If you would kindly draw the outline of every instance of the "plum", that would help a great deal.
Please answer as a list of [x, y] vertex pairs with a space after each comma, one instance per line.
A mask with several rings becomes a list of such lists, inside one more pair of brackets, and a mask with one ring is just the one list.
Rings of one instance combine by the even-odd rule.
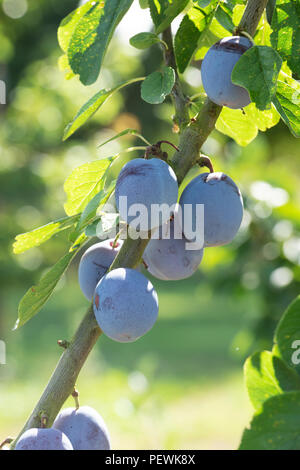
[[[170, 218], [170, 207], [176, 204], [178, 196], [178, 185], [176, 176], [173, 170], [165, 161], [155, 158], [148, 160], [142, 158], [138, 158], [128, 162], [122, 169], [117, 179], [115, 195], [116, 197], [116, 202], [121, 218], [138, 231], [146, 231], [158, 227]], [[162, 210], [159, 214], [157, 210], [160, 205]]]
[[73, 447], [68, 437], [64, 433], [59, 430], [51, 428], [31, 428], [23, 433], [19, 439], [16, 445], [15, 450], [73, 450]]
[[74, 450], [110, 450], [110, 440], [108, 431], [104, 420], [96, 410], [88, 406], [83, 406], [77, 409], [73, 408], [67, 408], [61, 411], [57, 417], [53, 425], [53, 428], [57, 429], [67, 435], [73, 446]]
[[117, 240], [116, 245], [113, 244], [114, 240], [112, 238], [93, 245], [85, 251], [79, 264], [78, 274], [80, 287], [83, 293], [88, 300], [91, 300], [94, 294], [95, 288], [99, 281], [107, 271], [109, 267], [118, 253], [123, 243], [121, 239]]
[[231, 78], [232, 71], [235, 65], [243, 53], [247, 51], [253, 45], [248, 38], [240, 36], [233, 36], [224, 38], [217, 42], [209, 49], [204, 58], [201, 67], [201, 72], [203, 87], [208, 97], [216, 104], [234, 109], [245, 107], [250, 103], [250, 99], [248, 91], [244, 88], [233, 84]]
[[174, 220], [172, 220], [166, 224], [159, 238], [152, 238], [148, 244], [144, 253], [143, 259], [147, 266], [147, 270], [154, 276], [162, 280], [178, 280], [190, 277], [197, 269], [202, 260], [203, 254], [203, 249], [199, 249], [187, 250], [186, 247], [187, 240], [181, 232], [181, 238], [175, 237]]
[[100, 327], [105, 334], [112, 339], [119, 342], [133, 342], [145, 334], [153, 327], [158, 315], [158, 301], [157, 294], [149, 280], [142, 274], [134, 269], [126, 268], [118, 268], [107, 273], [99, 282], [96, 287], [94, 298], [94, 311], [96, 319]]
[[[183, 217], [183, 231], [186, 237], [189, 239], [190, 228], [195, 226], [195, 208], [196, 204], [204, 204], [204, 246], [217, 246], [226, 244], [232, 241], [236, 234], [240, 226], [243, 215], [243, 202], [241, 194], [238, 188], [232, 179], [223, 173], [219, 172], [213, 173], [205, 173], [201, 174], [192, 180], [185, 188], [181, 196], [180, 201]], [[192, 220], [185, 215], [189, 203], [192, 209]]]

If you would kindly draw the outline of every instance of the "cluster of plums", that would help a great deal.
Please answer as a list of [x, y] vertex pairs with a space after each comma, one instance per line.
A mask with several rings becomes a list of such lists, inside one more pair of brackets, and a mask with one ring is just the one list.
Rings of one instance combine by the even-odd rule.
[[[203, 258], [203, 248], [195, 249], [187, 249], [187, 234], [185, 228], [186, 221], [193, 223], [197, 204], [204, 204], [204, 247], [218, 246], [229, 243], [235, 236], [241, 223], [243, 214], [243, 202], [239, 189], [229, 176], [222, 173], [202, 173], [189, 183], [184, 190], [179, 201], [183, 215], [180, 239], [175, 235], [174, 219], [168, 215], [154, 222], [151, 216], [148, 221], [152, 236], [143, 255], [144, 265], [149, 273], [161, 280], [179, 280], [191, 276], [197, 269]], [[115, 241], [111, 239], [94, 244], [83, 254], [79, 266], [79, 283], [82, 291], [89, 301], [93, 299], [94, 314], [102, 332], [112, 339], [119, 342], [131, 342], [137, 340], [152, 328], [158, 316], [158, 297], [153, 285], [138, 269], [120, 268], [106, 272], [122, 246], [123, 242], [120, 238]], [[143, 205], [151, 214], [151, 206], [166, 203], [171, 206], [176, 206], [178, 195], [178, 187], [176, 175], [170, 166], [164, 161], [157, 158], [148, 159], [138, 158], [127, 163], [120, 172], [116, 185], [116, 203], [121, 217], [130, 227], [134, 219], [130, 211], [130, 206], [137, 203]], [[126, 210], [120, 211], [120, 197], [126, 197], [128, 202]], [[186, 204], [189, 204], [192, 210], [185, 216]]]
[[69, 408], [65, 409], [60, 412], [51, 428], [33, 428], [24, 432], [19, 439], [16, 445], [16, 450], [110, 450], [110, 441], [108, 431], [104, 421], [98, 412], [92, 408], [87, 406], [77, 408]]
[[[152, 237], [144, 253], [143, 259], [146, 269], [155, 277], [162, 280], [179, 280], [189, 277], [196, 271], [202, 260], [204, 248], [189, 250], [185, 246], [188, 240], [186, 227], [183, 222], [181, 229], [181, 238], [176, 236], [174, 222], [168, 211], [160, 213], [159, 218], [154, 218], [151, 209], [154, 205], [176, 205], [178, 197], [178, 187], [176, 175], [170, 166], [164, 161], [157, 158], [147, 159], [138, 158], [127, 163], [120, 172], [116, 185], [116, 203], [122, 220], [132, 227], [136, 216], [130, 209], [134, 204], [142, 204], [147, 210], [148, 217], [144, 220], [146, 229], [151, 231]], [[158, 297], [151, 282], [137, 269], [120, 268], [107, 272], [123, 243], [121, 239], [115, 241], [111, 239], [94, 244], [83, 254], [79, 266], [79, 283], [82, 291], [86, 298], [93, 301], [93, 306], [96, 319], [103, 332], [109, 337], [119, 342], [131, 342], [137, 340], [153, 327], [158, 315]], [[230, 177], [222, 173], [202, 173], [187, 185], [182, 194], [179, 202], [184, 222], [187, 204], [192, 206], [189, 223], [193, 230], [197, 204], [204, 204], [204, 247], [220, 246], [231, 242], [240, 227], [243, 214], [243, 202], [239, 189]], [[102, 417], [92, 408], [85, 406], [77, 409], [67, 408], [60, 413], [51, 428], [36, 428], [26, 431], [17, 442], [16, 450], [110, 450], [110, 445], [108, 432]], [[228, 38], [224, 38], [211, 47], [205, 56], [201, 69], [203, 85], [208, 97], [217, 104], [235, 109], [244, 107], [251, 102], [247, 90], [232, 83], [231, 74], [236, 63], [243, 53], [253, 45], [246, 37], [234, 36]], [[127, 204], [123, 205], [121, 201], [122, 197], [126, 198]], [[140, 225], [138, 230], [143, 231], [144, 226]]]

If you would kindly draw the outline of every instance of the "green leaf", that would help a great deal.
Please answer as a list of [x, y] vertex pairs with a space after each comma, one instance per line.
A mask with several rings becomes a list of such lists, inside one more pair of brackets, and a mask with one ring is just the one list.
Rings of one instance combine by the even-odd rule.
[[61, 277], [69, 265], [76, 253], [75, 251], [65, 255], [44, 275], [36, 286], [32, 286], [26, 293], [19, 303], [18, 314], [18, 318], [14, 328], [17, 329], [23, 325], [39, 312], [42, 307], [49, 298]]
[[300, 374], [300, 296], [298, 296], [288, 307], [280, 321], [276, 330], [275, 337], [275, 342], [277, 343], [280, 354], [283, 359]]
[[289, 83], [281, 82], [283, 81], [278, 80], [277, 85], [277, 89], [276, 94], [273, 98], [273, 103], [285, 123], [290, 129], [292, 133], [295, 137], [300, 137], [300, 84], [293, 79], [289, 79]]
[[198, 49], [195, 55], [195, 60], [202, 60], [204, 57], [208, 49], [219, 40], [224, 37], [228, 36], [228, 31], [223, 28], [217, 20], [213, 17], [210, 24], [202, 32], [198, 42]]
[[24, 252], [33, 247], [39, 246], [48, 240], [53, 236], [58, 233], [75, 225], [78, 219], [78, 216], [72, 216], [59, 219], [48, 224], [28, 232], [20, 234], [15, 237], [15, 241], [13, 245], [13, 251], [16, 255]]
[[142, 84], [141, 91], [141, 96], [143, 100], [151, 104], [158, 104], [163, 102], [168, 94], [170, 94], [174, 85], [175, 81], [175, 73], [172, 67], [164, 67], [162, 72], [154, 72], [148, 76], [146, 78]]
[[97, 230], [98, 224], [100, 220], [100, 217], [97, 217], [96, 219], [85, 228], [85, 232], [86, 236], [91, 237], [96, 237], [97, 235]]
[[91, 85], [97, 80], [105, 53], [116, 27], [119, 23], [132, 4], [133, 0], [94, 0], [90, 8], [79, 20], [76, 25], [68, 45], [68, 58], [71, 68], [74, 73], [79, 75], [80, 81], [85, 85]]
[[275, 355], [268, 351], [262, 351], [254, 354], [247, 359], [244, 370], [247, 388], [250, 400], [253, 406], [257, 410], [259, 410], [265, 401], [272, 396], [284, 393], [285, 392], [300, 390], [300, 378], [294, 370], [288, 367], [284, 361]]
[[96, 236], [100, 239], [104, 239], [108, 238], [111, 234], [112, 229], [118, 225], [119, 221], [119, 214], [117, 213], [104, 213], [101, 217], [97, 224], [96, 229]]
[[274, 12], [276, 3], [276, 0], [268, 0], [266, 8], [266, 15], [268, 23], [271, 25]]
[[300, 62], [299, 58], [300, 54], [300, 4], [299, 0], [277, 0], [272, 22], [272, 28], [271, 41], [272, 45], [279, 53], [283, 60], [286, 60], [293, 73], [298, 77], [295, 78], [300, 78]]
[[264, 132], [268, 129], [274, 126], [279, 122], [280, 118], [279, 114], [273, 106], [271, 108], [264, 111], [260, 111], [255, 105], [254, 103], [250, 103], [244, 110], [246, 118], [247, 116], [248, 121], [253, 123], [257, 128], [259, 130]]
[[222, 110], [216, 124], [216, 129], [226, 135], [234, 139], [239, 145], [244, 146], [248, 145], [257, 135], [259, 130], [263, 131], [276, 125], [281, 117], [273, 107], [270, 109], [265, 111], [261, 111], [257, 109], [254, 103], [250, 103], [244, 110], [236, 109], [236, 110], [225, 107]]
[[270, 36], [272, 31], [270, 25], [264, 15], [263, 14], [260, 20], [254, 36], [254, 41], [256, 45], [260, 45], [271, 46]]
[[196, 3], [199, 7], [204, 8], [205, 8], [213, 1], [211, 0], [197, 0], [193, 2]]
[[59, 68], [63, 71], [67, 73], [66, 77], [67, 79], [72, 78], [75, 76], [71, 70], [67, 54], [69, 44], [77, 24], [82, 17], [87, 13], [94, 3], [93, 0], [89, 0], [88, 2], [76, 9], [61, 21], [57, 34], [59, 44], [61, 48], [65, 53], [59, 60]]
[[104, 188], [95, 195], [89, 202], [83, 211], [79, 220], [77, 230], [79, 230], [84, 226], [92, 219], [96, 216], [98, 210], [105, 205], [107, 201], [113, 192], [116, 184], [116, 180], [113, 180], [110, 184], [108, 188]]
[[[233, 13], [233, 21], [236, 26], [238, 26], [241, 20], [245, 10], [245, 4], [237, 4], [234, 6]], [[239, 3], [238, 1], [237, 3]]]
[[210, 8], [206, 11], [195, 7], [190, 9], [183, 19], [176, 34], [174, 43], [176, 60], [179, 72], [183, 73], [193, 56], [197, 47], [202, 34], [208, 28], [213, 17], [214, 11]]
[[160, 38], [155, 34], [153, 33], [147, 32], [143, 32], [141, 33], [134, 35], [136, 36], [131, 37], [129, 41], [131, 45], [132, 46], [138, 49], [146, 49], [155, 44], [161, 42]]
[[277, 78], [281, 68], [282, 60], [276, 51], [270, 47], [266, 46], [253, 46], [244, 53], [238, 61], [234, 68], [231, 76], [234, 83], [247, 89], [251, 98], [252, 102], [255, 102], [258, 109], [263, 110], [267, 109], [270, 105], [272, 98], [276, 91]]
[[107, 159], [105, 160], [98, 160], [84, 164], [76, 168], [67, 179], [64, 185], [64, 189], [67, 195], [67, 201], [64, 206], [67, 215], [73, 215], [81, 213], [89, 202], [100, 190], [103, 184], [103, 177], [112, 160], [113, 159]]
[[63, 140], [66, 140], [85, 123], [88, 119], [92, 117], [110, 96], [114, 93], [120, 90], [126, 86], [133, 83], [144, 80], [142, 76], [141, 78], [137, 78], [126, 81], [109, 90], [104, 89], [98, 92], [83, 105], [78, 112], [74, 118], [66, 127], [64, 131]]
[[91, 9], [94, 4], [94, 0], [89, 0], [84, 4], [73, 11], [64, 18], [61, 22], [58, 29], [57, 35], [59, 44], [61, 48], [64, 52], [67, 52], [72, 36], [77, 25], [81, 18]]
[[58, 67], [65, 75], [65, 79], [68, 80], [75, 77], [75, 76], [72, 71], [69, 64], [68, 59], [66, 54], [63, 55], [58, 58]]
[[220, 3], [215, 13], [215, 17], [220, 24], [227, 30], [231, 33], [232, 33], [235, 27], [235, 26], [232, 20], [232, 10], [224, 3]]
[[78, 235], [76, 239], [74, 240], [73, 244], [70, 249], [70, 253], [71, 253], [78, 250], [88, 239], [88, 238], [84, 232], [82, 232], [82, 233]]
[[274, 396], [265, 401], [261, 410], [255, 414], [249, 428], [244, 431], [239, 449], [242, 450], [300, 450], [300, 435], [299, 431], [300, 413], [300, 392], [290, 392]]
[[182, 12], [187, 5], [189, 0], [149, 0], [150, 12], [156, 29], [156, 33], [158, 34], [164, 31], [178, 15], [178, 14]]

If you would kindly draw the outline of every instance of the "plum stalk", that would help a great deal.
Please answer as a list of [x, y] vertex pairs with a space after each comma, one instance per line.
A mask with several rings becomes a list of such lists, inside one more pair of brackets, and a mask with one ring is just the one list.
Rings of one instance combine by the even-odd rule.
[[[88, 356], [102, 332], [95, 319], [92, 305], [90, 305], [73, 338], [63, 353], [40, 399], [23, 428], [19, 436], [28, 429], [40, 426], [42, 416], [47, 416], [47, 426], [51, 427], [57, 415], [66, 400], [73, 392], [77, 378]], [[199, 154], [202, 146], [213, 129], [222, 108], [207, 99], [198, 115], [190, 121], [188, 110], [188, 100], [183, 93], [176, 67], [171, 29], [170, 27], [163, 32], [163, 40], [169, 45], [165, 53], [165, 63], [174, 68], [176, 75], [176, 81], [172, 93], [173, 102], [175, 110], [174, 122], [180, 134], [179, 143], [179, 151], [175, 152], [171, 160], [171, 164], [176, 174], [179, 183], [181, 183], [188, 171], [199, 159]], [[128, 237], [124, 242], [122, 248], [112, 264], [109, 270], [121, 267], [127, 267], [134, 268], [140, 263], [143, 253], [149, 241], [148, 239], [142, 239], [134, 240]], [[244, 14], [236, 32], [244, 31], [253, 36], [268, 0], [248, 0]], [[12, 444], [11, 449], [15, 447], [16, 439]]]

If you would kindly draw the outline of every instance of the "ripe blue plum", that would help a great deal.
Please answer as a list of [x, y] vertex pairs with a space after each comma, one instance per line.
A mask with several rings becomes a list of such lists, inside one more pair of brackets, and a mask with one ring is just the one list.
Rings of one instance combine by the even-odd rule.
[[[187, 185], [182, 194], [180, 200], [183, 216], [183, 231], [189, 239], [188, 231], [191, 227], [195, 230], [195, 219], [196, 204], [204, 204], [204, 246], [215, 246], [224, 245], [232, 241], [236, 234], [240, 226], [243, 215], [243, 202], [241, 194], [237, 186], [231, 178], [223, 173], [219, 172], [213, 173], [205, 173], [201, 174], [195, 178]], [[187, 204], [192, 206], [191, 221], [188, 216], [188, 211]]]
[[149, 280], [142, 274], [134, 269], [126, 268], [118, 268], [107, 273], [100, 281], [97, 285], [94, 298], [94, 311], [96, 319], [100, 327], [105, 334], [112, 339], [119, 342], [133, 342], [149, 331], [153, 326], [157, 318], [158, 312], [158, 301], [157, 294]]
[[83, 406], [77, 409], [73, 408], [67, 408], [61, 411], [57, 417], [53, 425], [53, 428], [58, 429], [66, 435], [72, 443], [74, 450], [110, 450], [110, 440], [108, 431], [104, 420], [96, 410], [88, 406]]
[[226, 106], [233, 109], [238, 109], [246, 106], [251, 102], [248, 91], [244, 88], [233, 84], [231, 78], [232, 71], [235, 65], [243, 53], [247, 51], [252, 45], [251, 41], [248, 38], [240, 36], [233, 36], [224, 38], [217, 42], [209, 49], [204, 58], [201, 67], [201, 73], [203, 86], [208, 97], [215, 103], [222, 106]]
[[[170, 166], [165, 162], [157, 158], [153, 158], [149, 160], [138, 158], [127, 163], [122, 169], [117, 180], [115, 193], [116, 197], [116, 203], [122, 219], [139, 231], [146, 231], [158, 227], [170, 218], [170, 212], [165, 205], [172, 206], [177, 203], [178, 193], [178, 185], [176, 175]], [[151, 216], [151, 208], [154, 209], [154, 205], [159, 206], [164, 204], [165, 209], [156, 217]], [[141, 214], [138, 208], [134, 209], [134, 204], [141, 204], [146, 210]], [[141, 221], [140, 223], [132, 223], [138, 216]], [[126, 198], [126, 206], [122, 201], [121, 197]]]
[[33, 428], [24, 432], [21, 436], [16, 445], [15, 450], [73, 450], [73, 447], [68, 437], [64, 433], [59, 430], [51, 428]]
[[116, 245], [113, 244], [114, 240], [112, 238], [93, 245], [86, 250], [81, 259], [79, 266], [78, 274], [80, 287], [83, 293], [88, 300], [91, 300], [94, 294], [95, 288], [99, 281], [107, 271], [109, 267], [118, 253], [123, 243], [121, 239], [117, 240]]
[[174, 220], [172, 220], [166, 224], [160, 234], [160, 238], [152, 238], [148, 244], [144, 253], [143, 259], [147, 266], [147, 270], [154, 276], [162, 280], [178, 280], [190, 277], [197, 269], [203, 258], [203, 249], [195, 250], [197, 249], [189, 250], [186, 249], [186, 244], [188, 241], [182, 233], [177, 234], [183, 238], [178, 238], [174, 226]]

